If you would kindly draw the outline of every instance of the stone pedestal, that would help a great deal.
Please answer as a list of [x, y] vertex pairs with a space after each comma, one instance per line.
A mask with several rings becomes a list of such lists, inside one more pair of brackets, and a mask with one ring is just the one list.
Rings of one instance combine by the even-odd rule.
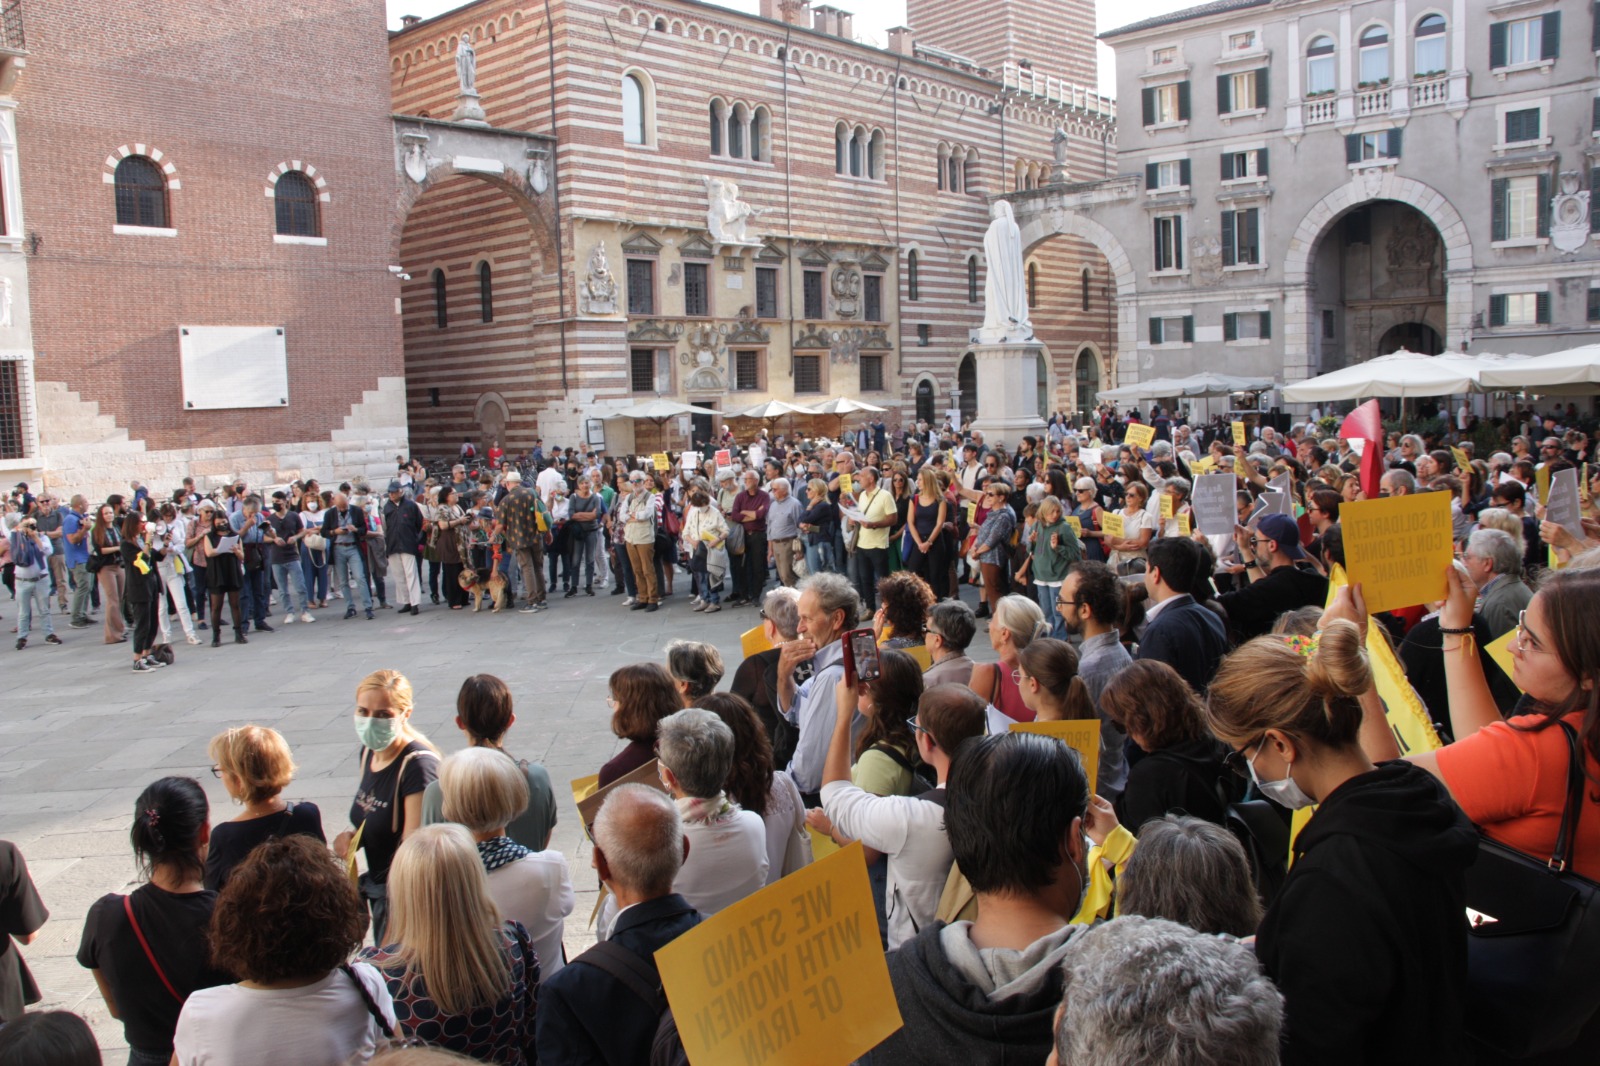
[[457, 107], [452, 117], [453, 121], [474, 125], [489, 126], [486, 118], [486, 114], [480, 103], [480, 95], [474, 91], [464, 91], [459, 95]]
[[1047, 425], [1038, 412], [1038, 362], [1044, 351], [1043, 343], [1032, 341], [977, 344], [971, 348], [975, 361], [978, 398], [976, 416], [971, 427], [1014, 446], [1025, 433], [1043, 433]]

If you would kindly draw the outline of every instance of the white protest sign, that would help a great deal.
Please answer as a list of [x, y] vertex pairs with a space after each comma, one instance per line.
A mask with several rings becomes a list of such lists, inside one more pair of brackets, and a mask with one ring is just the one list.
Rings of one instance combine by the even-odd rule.
[[1581, 534], [1581, 513], [1578, 472], [1577, 468], [1568, 468], [1556, 472], [1551, 479], [1549, 495], [1546, 506], [1545, 519], [1575, 534]]
[[1236, 478], [1231, 474], [1207, 474], [1196, 477], [1193, 488], [1193, 510], [1197, 531], [1207, 536], [1233, 535], [1236, 522], [1235, 504]]

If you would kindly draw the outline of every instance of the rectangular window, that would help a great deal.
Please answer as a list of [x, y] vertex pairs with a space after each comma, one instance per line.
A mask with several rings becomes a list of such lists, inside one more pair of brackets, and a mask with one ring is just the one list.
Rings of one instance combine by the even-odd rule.
[[923, 347], [930, 346], [932, 333], [931, 328], [931, 324], [924, 323], [917, 326], [918, 345]]
[[1236, 111], [1253, 110], [1260, 106], [1256, 101], [1256, 72], [1250, 71], [1230, 75], [1230, 94], [1231, 110]]
[[1256, 35], [1254, 31], [1243, 32], [1231, 34], [1228, 38], [1228, 47], [1230, 51], [1245, 51], [1255, 47], [1256, 41]]
[[1533, 63], [1557, 58], [1559, 54], [1560, 36], [1560, 11], [1555, 11], [1540, 16], [1490, 24], [1490, 67], [1494, 68]]
[[685, 315], [691, 317], [705, 317], [710, 314], [708, 284], [708, 266], [704, 263], [684, 263], [684, 287]]
[[860, 392], [880, 392], [884, 390], [883, 356], [875, 355], [862, 355], [860, 359]]
[[1505, 112], [1504, 143], [1513, 144], [1538, 141], [1541, 136], [1541, 109], [1536, 107]]
[[1336, 335], [1336, 325], [1335, 312], [1330, 309], [1325, 309], [1321, 312], [1322, 322], [1322, 338], [1330, 340], [1335, 339]]
[[1221, 212], [1222, 244], [1222, 260], [1224, 266], [1261, 264], [1260, 255], [1259, 208]]
[[1190, 82], [1184, 81], [1141, 90], [1143, 125], [1150, 126], [1180, 122], [1189, 119], [1190, 93]]
[[1225, 313], [1223, 317], [1224, 341], [1271, 339], [1270, 311], [1259, 312], [1239, 312]]
[[1183, 243], [1183, 221], [1181, 216], [1159, 216], [1154, 219], [1154, 258], [1153, 269], [1159, 271], [1183, 269], [1184, 264]]
[[24, 440], [22, 414], [22, 363], [15, 360], [0, 360], [0, 459], [24, 459]]
[[870, 322], [883, 322], [883, 302], [882, 298], [883, 280], [882, 275], [863, 275], [863, 296], [864, 320]]
[[823, 272], [818, 270], [806, 270], [803, 274], [803, 316], [808, 319], [821, 319], [824, 315], [824, 297]]
[[636, 393], [654, 392], [656, 384], [656, 349], [636, 348], [630, 350], [630, 390]]
[[1176, 62], [1177, 54], [1177, 50], [1175, 46], [1173, 47], [1163, 47], [1154, 49], [1152, 53], [1152, 64], [1157, 66], [1170, 64]]
[[1150, 340], [1152, 344], [1193, 343], [1193, 315], [1177, 316], [1153, 317], [1149, 319]]
[[1267, 160], [1269, 151], [1265, 148], [1231, 152], [1224, 152], [1221, 157], [1221, 177], [1223, 181], [1264, 177], [1268, 174]]
[[646, 259], [628, 259], [627, 264], [627, 297], [629, 314], [638, 315], [650, 315], [655, 313], [654, 261]]
[[1507, 239], [1521, 239], [1539, 237], [1538, 226], [1539, 207], [1538, 198], [1538, 178], [1531, 176], [1510, 178], [1507, 190]]
[[822, 392], [820, 356], [812, 355], [797, 355], [793, 357], [795, 389], [796, 394], [809, 393], [818, 393]]
[[1590, 288], [1587, 292], [1586, 320], [1590, 322], [1600, 322], [1600, 289]]
[[760, 380], [760, 372], [761, 352], [757, 350], [737, 350], [734, 354], [734, 387], [736, 391], [759, 391], [761, 387]]
[[1546, 324], [1550, 321], [1548, 292], [1530, 292], [1526, 293], [1499, 294], [1490, 296], [1490, 325], [1514, 327]]
[[1351, 134], [1346, 137], [1347, 164], [1378, 160], [1399, 158], [1402, 137], [1400, 129], [1390, 129], [1361, 134]]
[[1157, 104], [1157, 116], [1156, 120], [1158, 124], [1176, 122], [1180, 120], [1179, 111], [1179, 84], [1174, 84], [1158, 87], [1156, 96]]
[[755, 272], [756, 278], [756, 313], [758, 318], [779, 318], [778, 301], [778, 269], [768, 267], [758, 267]]

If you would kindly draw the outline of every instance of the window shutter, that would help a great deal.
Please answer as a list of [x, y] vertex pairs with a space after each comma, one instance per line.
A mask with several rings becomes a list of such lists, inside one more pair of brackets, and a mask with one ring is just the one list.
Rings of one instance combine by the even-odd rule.
[[1183, 121], [1190, 119], [1190, 84], [1187, 80], [1179, 83], [1177, 88], [1178, 108], [1178, 120]]
[[1509, 179], [1499, 178], [1491, 180], [1491, 241], [1503, 241], [1507, 239], [1508, 229], [1508, 211]]
[[1194, 339], [1194, 315], [1185, 315], [1182, 320], [1182, 340], [1186, 343], [1192, 343]]
[[1600, 0], [1591, 4], [1592, 27], [1591, 38], [1591, 46], [1593, 50], [1600, 50]]
[[1551, 300], [1549, 291], [1544, 291], [1536, 294], [1536, 324], [1549, 324], [1551, 320]]
[[1265, 109], [1269, 105], [1268, 86], [1268, 79], [1269, 71], [1266, 67], [1255, 70], [1256, 107]]
[[1271, 339], [1271, 311], [1259, 311], [1259, 335], [1261, 339]]
[[1506, 325], [1507, 299], [1504, 295], [1491, 295], [1489, 302], [1489, 326], [1497, 327]]
[[1600, 167], [1591, 168], [1590, 175], [1591, 180], [1590, 219], [1590, 229], [1592, 233], [1600, 233]]
[[1155, 111], [1155, 88], [1144, 88], [1141, 94], [1143, 126], [1153, 126], [1156, 122]]
[[1586, 319], [1591, 322], [1600, 321], [1600, 289], [1590, 288], [1587, 293], [1587, 306]]
[[1158, 270], [1166, 269], [1163, 260], [1164, 244], [1162, 230], [1161, 219], [1157, 218], [1152, 220], [1153, 269]]
[[1158, 317], [1151, 317], [1149, 320], [1149, 331], [1150, 343], [1154, 345], [1158, 345], [1163, 343], [1162, 319]]
[[1147, 163], [1145, 169], [1145, 182], [1146, 188], [1152, 190], [1158, 188], [1158, 183], [1159, 179], [1158, 174], [1159, 168], [1158, 164], [1152, 163]]
[[1507, 65], [1508, 47], [1507, 24], [1503, 22], [1490, 24], [1489, 59], [1491, 68], [1503, 67]]
[[1221, 215], [1221, 245], [1222, 262], [1225, 267], [1235, 265], [1237, 261], [1236, 236], [1236, 211], [1223, 211]]
[[1257, 154], [1257, 175], [1263, 177], [1268, 175], [1268, 149], [1264, 147], [1256, 150]]
[[1237, 340], [1237, 317], [1236, 313], [1224, 313], [1223, 318], [1223, 325], [1224, 341], [1232, 341]]
[[[1591, 127], [1592, 131], [1600, 130], [1600, 96], [1596, 96], [1592, 101], [1592, 106]], [[1596, 25], [1600, 28], [1600, 17], [1597, 17]], [[1597, 45], [1597, 49], [1600, 49], [1600, 45]]]
[[1346, 134], [1345, 138], [1346, 164], [1353, 164], [1361, 161], [1361, 147], [1360, 134]]
[[1189, 159], [1185, 158], [1179, 162], [1180, 180], [1180, 185], [1187, 187], [1191, 185], [1191, 163]]
[[1243, 225], [1236, 252], [1237, 261], [1244, 263], [1259, 264], [1261, 260], [1259, 245], [1259, 209], [1253, 208], [1240, 212], [1240, 221]]
[[1387, 149], [1389, 157], [1398, 159], [1401, 155], [1402, 134], [1402, 130], [1398, 128], [1394, 128], [1387, 131]]
[[1173, 260], [1175, 269], [1184, 269], [1184, 251], [1183, 220], [1182, 216], [1173, 216]]
[[1548, 238], [1550, 231], [1551, 218], [1550, 207], [1550, 186], [1551, 180], [1549, 174], [1540, 174], [1538, 178], [1537, 191], [1537, 235], [1542, 238]]
[[[1230, 152], [1223, 152], [1220, 157], [1221, 180], [1226, 181], [1231, 180], [1235, 177], [1234, 172], [1234, 154]], [[1600, 97], [1596, 97], [1597, 113], [1600, 113]]]
[[1222, 74], [1217, 76], [1217, 96], [1218, 102], [1217, 106], [1219, 114], [1227, 114], [1232, 112], [1230, 75]]
[[1553, 11], [1542, 16], [1541, 23], [1541, 59], [1553, 59], [1559, 57], [1560, 35], [1560, 11]]

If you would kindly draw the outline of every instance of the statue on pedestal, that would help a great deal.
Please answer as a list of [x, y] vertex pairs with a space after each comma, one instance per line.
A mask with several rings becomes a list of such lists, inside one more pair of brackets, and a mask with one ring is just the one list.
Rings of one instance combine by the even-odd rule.
[[455, 63], [459, 86], [458, 104], [452, 120], [480, 126], [487, 126], [486, 115], [479, 101], [481, 96], [476, 89], [477, 62], [475, 49], [472, 44], [470, 32], [464, 32], [460, 38], [455, 55]]
[[747, 236], [747, 220], [760, 214], [759, 210], [739, 199], [738, 184], [725, 178], [705, 178], [709, 201], [707, 222], [713, 241], [718, 244], [750, 245], [760, 243]]
[[984, 240], [987, 269], [985, 288], [985, 320], [980, 332], [981, 343], [1027, 342], [1034, 338], [1028, 307], [1020, 229], [1015, 222], [1010, 203], [1001, 199], [992, 206], [992, 220]]
[[609, 268], [603, 244], [596, 244], [590, 254], [586, 275], [581, 286], [581, 313], [593, 315], [608, 315], [617, 313], [618, 286]]

